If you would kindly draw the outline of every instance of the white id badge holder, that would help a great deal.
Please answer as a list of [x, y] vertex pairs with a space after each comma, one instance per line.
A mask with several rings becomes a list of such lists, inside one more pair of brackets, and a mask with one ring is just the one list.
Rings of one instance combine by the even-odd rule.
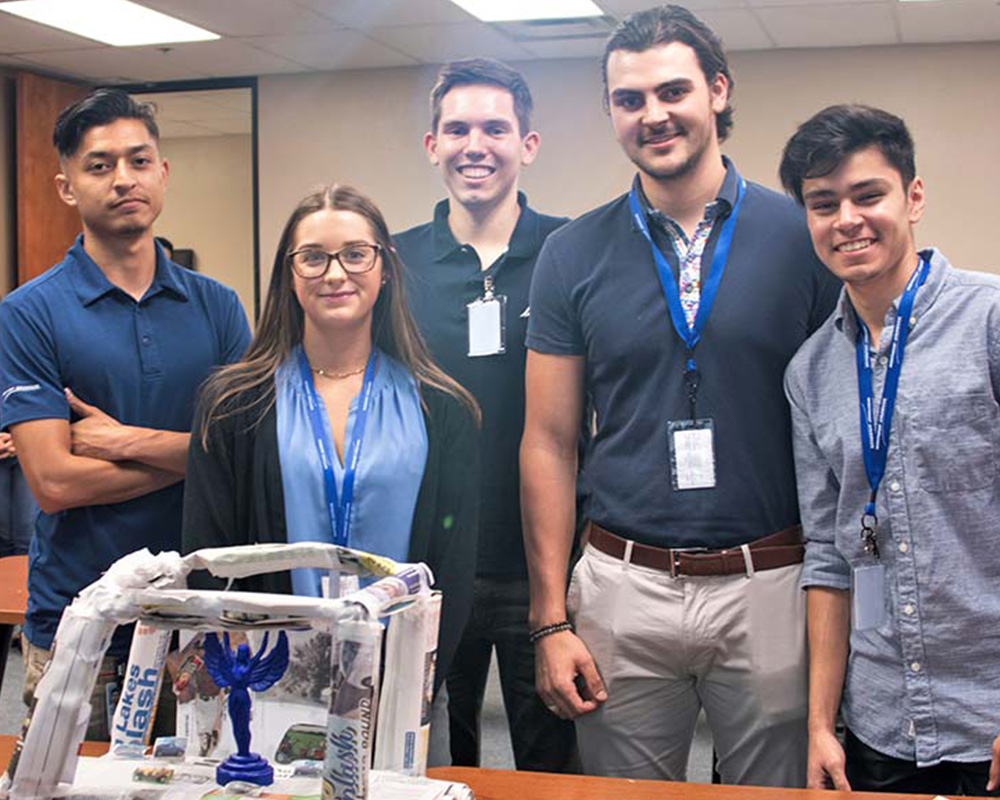
[[716, 483], [714, 443], [714, 424], [712, 419], [668, 421], [668, 436], [673, 490], [684, 490], [714, 488]]
[[884, 623], [886, 616], [885, 585], [885, 566], [881, 562], [853, 568], [852, 573], [852, 625], [855, 631], [863, 631], [877, 628]]
[[474, 357], [496, 355], [505, 353], [505, 339], [506, 295], [492, 295], [467, 303], [468, 321], [468, 357]]

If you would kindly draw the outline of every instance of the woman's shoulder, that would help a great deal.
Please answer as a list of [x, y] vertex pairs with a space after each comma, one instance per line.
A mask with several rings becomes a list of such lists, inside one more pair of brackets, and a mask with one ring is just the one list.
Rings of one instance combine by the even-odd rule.
[[241, 385], [230, 375], [213, 375], [206, 383], [201, 393], [196, 418], [199, 431], [207, 428], [211, 437], [227, 437], [232, 434], [257, 428], [274, 410], [274, 378], [247, 385]]
[[451, 426], [474, 427], [474, 420], [472, 412], [464, 402], [452, 393], [444, 389], [422, 381], [419, 385], [420, 394], [425, 406], [425, 413], [429, 420], [438, 424], [447, 424]]

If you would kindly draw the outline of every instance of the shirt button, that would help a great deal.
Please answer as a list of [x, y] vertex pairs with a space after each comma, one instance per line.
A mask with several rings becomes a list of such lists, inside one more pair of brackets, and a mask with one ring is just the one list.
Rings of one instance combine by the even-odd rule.
[[907, 541], [899, 541], [898, 548], [901, 553], [907, 553], [909, 548]]
[[911, 328], [917, 324], [917, 317], [915, 316], [911, 316], [910, 321], [910, 326]]
[[152, 341], [150, 336], [148, 335], [143, 335], [141, 339], [143, 345], [147, 345], [148, 346], [151, 342]]
[[915, 661], [910, 664], [910, 669], [915, 673], [920, 672], [921, 668], [921, 663]]
[[881, 366], [885, 366], [888, 362], [888, 357], [885, 355], [883, 355], [879, 357], [878, 361]]
[[901, 488], [901, 484], [898, 481], [894, 480], [890, 483], [889, 488], [894, 492], [899, 492]]
[[908, 602], [903, 608], [904, 615], [911, 616], [914, 614], [915, 610], [914, 606]]

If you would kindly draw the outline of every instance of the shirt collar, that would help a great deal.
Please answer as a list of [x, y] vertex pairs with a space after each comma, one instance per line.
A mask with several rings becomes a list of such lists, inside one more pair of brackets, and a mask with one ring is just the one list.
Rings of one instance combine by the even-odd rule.
[[[732, 161], [727, 156], [722, 156], [723, 163], [726, 169], [725, 177], [714, 201], [709, 204], [717, 203], [719, 207], [715, 219], [724, 219], [729, 216], [738, 196], [739, 182], [738, 173]], [[656, 212], [656, 216], [661, 216], [670, 219], [660, 212], [654, 209], [643, 191], [638, 173], [633, 180], [633, 186], [637, 192], [642, 206], [646, 213], [648, 219], [655, 219], [651, 212]], [[634, 219], [632, 225], [635, 230]]]
[[[67, 254], [76, 266], [75, 288], [82, 304], [87, 306], [110, 293], [121, 290], [107, 279], [105, 274], [84, 249], [84, 234], [80, 233]], [[156, 253], [156, 270], [152, 284], [146, 292], [144, 298], [153, 296], [163, 290], [174, 294], [183, 300], [188, 300], [188, 294], [176, 272], [178, 268], [169, 261], [159, 243], [155, 243]]]
[[[538, 216], [528, 205], [526, 195], [519, 191], [516, 197], [520, 208], [520, 214], [508, 245], [507, 258], [530, 258], [541, 247]], [[444, 261], [457, 250], [461, 249], [463, 245], [456, 240], [448, 223], [450, 210], [449, 199], [444, 199], [435, 206], [434, 219], [432, 225], [433, 257], [435, 261]]]
[[[929, 258], [931, 266], [927, 279], [916, 295], [912, 312], [914, 318], [918, 318], [927, 312], [936, 300], [944, 285], [946, 272], [949, 265], [947, 258], [935, 247], [919, 251], [921, 260]], [[842, 291], [834, 315], [834, 323], [848, 338], [852, 344], [857, 341], [858, 329], [857, 317], [845, 287]], [[887, 326], [895, 324], [896, 315], [902, 295], [893, 299], [885, 321]], [[877, 347], [877, 343], [872, 344]]]

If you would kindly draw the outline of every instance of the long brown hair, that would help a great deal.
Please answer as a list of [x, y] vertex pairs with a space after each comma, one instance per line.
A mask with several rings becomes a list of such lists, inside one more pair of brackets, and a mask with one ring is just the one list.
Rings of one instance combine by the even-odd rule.
[[199, 415], [202, 447], [208, 449], [209, 427], [213, 422], [257, 407], [258, 413], [251, 427], [258, 425], [274, 403], [273, 375], [304, 337], [304, 312], [293, 290], [293, 280], [288, 258], [299, 223], [308, 216], [324, 209], [355, 212], [368, 221], [380, 246], [385, 280], [373, 309], [372, 337], [374, 345], [406, 366], [414, 376], [419, 386], [430, 386], [453, 396], [465, 406], [478, 424], [482, 415], [473, 396], [435, 364], [407, 308], [403, 276], [404, 266], [392, 245], [390, 234], [382, 214], [371, 200], [349, 185], [332, 184], [309, 194], [297, 206], [284, 226], [276, 252], [264, 309], [255, 334], [242, 361], [222, 368], [207, 381], [202, 392]]

